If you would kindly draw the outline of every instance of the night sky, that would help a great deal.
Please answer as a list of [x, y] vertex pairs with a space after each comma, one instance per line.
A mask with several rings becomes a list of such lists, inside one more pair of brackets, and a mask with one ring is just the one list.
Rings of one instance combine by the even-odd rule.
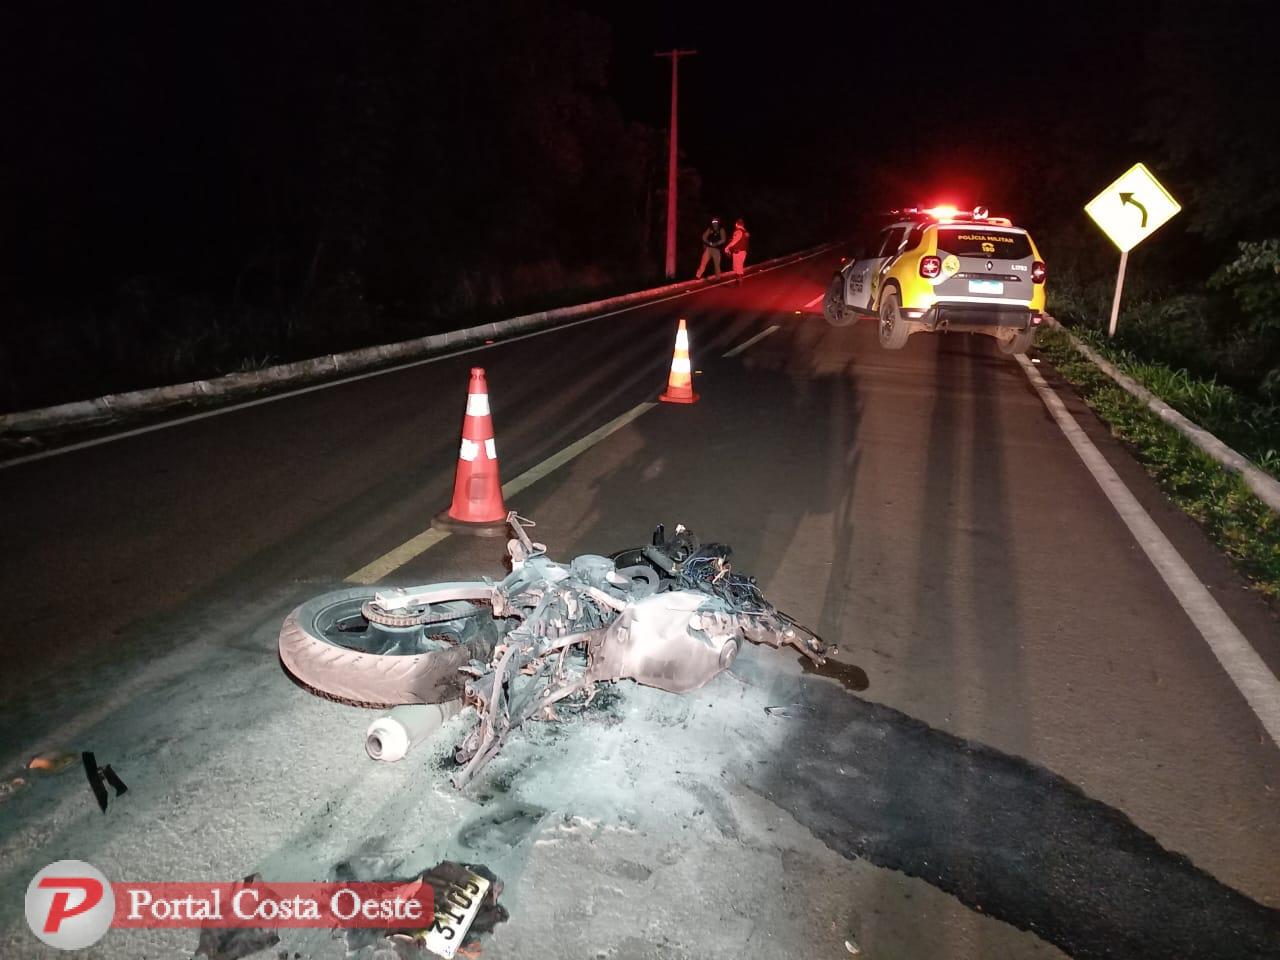
[[699, 56], [682, 62], [683, 143], [692, 164], [704, 170], [713, 192], [716, 173], [734, 172], [732, 179], [789, 188], [808, 198], [815, 184], [826, 184], [836, 202], [898, 204], [952, 200], [968, 206], [978, 202], [1024, 217], [1033, 213], [1036, 177], [1027, 159], [1091, 145], [1085, 163], [1124, 164], [1133, 118], [1146, 92], [1144, 73], [1161, 5], [1155, 2], [982, 4], [967, 10], [964, 4], [778, 4], [772, 17], [761, 17], [730, 4], [665, 3], [597, 6], [615, 26], [613, 82], [625, 109], [653, 124], [665, 124], [665, 61], [651, 61], [652, 50], [674, 46], [699, 49]]

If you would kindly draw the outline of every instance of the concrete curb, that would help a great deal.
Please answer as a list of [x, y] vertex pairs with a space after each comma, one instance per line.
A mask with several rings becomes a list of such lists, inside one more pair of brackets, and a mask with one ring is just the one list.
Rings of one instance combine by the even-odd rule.
[[[341, 374], [357, 373], [389, 363], [414, 359], [554, 326], [567, 321], [707, 287], [705, 281], [680, 282], [576, 305], [551, 309], [397, 343], [379, 345], [211, 379], [139, 390], [0, 415], [0, 435], [28, 434], [71, 426], [107, 423], [125, 415], [158, 410], [183, 403], [259, 392], [266, 388], [305, 384]], [[756, 264], [746, 269], [748, 275], [818, 255], [840, 245], [832, 242]]]
[[1280, 513], [1280, 482], [1254, 465], [1251, 461], [1193, 422], [1120, 370], [1075, 336], [1051, 316], [1048, 320], [1050, 325], [1066, 333], [1075, 349], [1131, 395], [1143, 401], [1150, 410], [1185, 436], [1197, 447], [1227, 469], [1239, 475], [1254, 494], [1274, 512]]

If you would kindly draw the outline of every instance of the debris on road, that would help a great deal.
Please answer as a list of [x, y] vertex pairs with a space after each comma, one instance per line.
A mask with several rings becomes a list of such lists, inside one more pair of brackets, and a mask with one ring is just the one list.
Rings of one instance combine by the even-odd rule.
[[[454, 753], [461, 768], [451, 779], [461, 789], [499, 752], [511, 732], [528, 720], [557, 720], [556, 703], [590, 706], [601, 685], [625, 679], [677, 694], [699, 689], [733, 665], [743, 640], [775, 647], [792, 646], [816, 664], [825, 664], [828, 649], [817, 636], [770, 604], [753, 579], [732, 571], [729, 546], [703, 543], [681, 525], [669, 540], [659, 524], [649, 545], [622, 551], [612, 556], [580, 555], [566, 565], [549, 559], [544, 545], [531, 540], [524, 527], [534, 525], [511, 512], [506, 520], [516, 536], [507, 543], [512, 572], [503, 580], [434, 584], [398, 589], [340, 591], [307, 601], [287, 618], [280, 634], [281, 660], [304, 684], [326, 695], [359, 703], [437, 703], [455, 696], [456, 681], [443, 676], [448, 665], [463, 679], [463, 702], [474, 709], [479, 720]], [[413, 688], [413, 675], [429, 679], [420, 691]]]
[[29, 781], [24, 776], [13, 776], [6, 779], [0, 783], [0, 802], [7, 800], [29, 785]]
[[408, 751], [438, 730], [442, 723], [462, 710], [461, 700], [451, 700], [441, 704], [404, 704], [396, 707], [389, 713], [375, 720], [368, 729], [365, 743], [366, 751], [372, 759], [387, 762], [397, 762], [407, 755]]
[[203, 928], [193, 958], [202, 957], [208, 960], [237, 960], [270, 948], [279, 943], [280, 939], [276, 932], [268, 929], [252, 929], [240, 928], [226, 929]]
[[[281, 941], [275, 930], [263, 928], [224, 928], [202, 927], [192, 960], [202, 957], [208, 960], [238, 960], [274, 946]], [[261, 876], [256, 873], [245, 877], [241, 882], [245, 886], [260, 882]]]
[[510, 917], [498, 900], [504, 888], [502, 881], [487, 867], [453, 861], [444, 861], [406, 882], [423, 881], [432, 887], [435, 913], [431, 925], [421, 930], [385, 929], [380, 930], [350, 929], [343, 931], [348, 960], [412, 960], [419, 958], [439, 957], [448, 960], [456, 956], [475, 958], [481, 955], [479, 937]]
[[469, 945], [478, 947], [478, 935], [492, 930], [509, 916], [505, 908], [497, 902], [504, 888], [502, 882], [486, 867], [445, 861], [422, 875], [422, 879], [432, 885], [435, 897], [435, 914], [432, 925], [423, 942], [429, 951], [450, 959]]
[[[9, 800], [41, 778], [55, 776], [64, 772], [77, 764], [77, 755], [62, 751], [45, 751], [33, 757], [20, 769], [11, 770], [0, 777], [0, 804]], [[112, 770], [109, 775], [110, 779], [106, 779], [109, 766], [98, 772], [95, 761], [94, 774], [90, 774], [90, 784], [101, 808], [105, 813], [107, 797], [104, 781], [115, 787], [118, 783], [117, 797], [128, 789]], [[85, 760], [86, 773], [91, 761]], [[86, 754], [91, 759], [93, 754]]]
[[128, 787], [109, 765], [103, 766], [98, 766], [94, 753], [86, 751], [81, 754], [82, 761], [90, 787], [101, 811], [105, 814], [108, 806], [108, 798], [107, 785], [111, 786], [117, 798], [128, 791]]
[[76, 763], [76, 756], [71, 753], [59, 751], [47, 751], [37, 755], [30, 760], [27, 766], [29, 770], [37, 771], [47, 774], [61, 773]]
[[790, 704], [765, 707], [765, 714], [785, 719], [799, 719], [805, 716], [816, 714], [815, 708], [801, 703], [794, 703]]
[[800, 657], [802, 670], [805, 674], [819, 676], [835, 681], [850, 692], [860, 692], [866, 690], [870, 684], [867, 672], [858, 666], [828, 658], [825, 664], [819, 665]]

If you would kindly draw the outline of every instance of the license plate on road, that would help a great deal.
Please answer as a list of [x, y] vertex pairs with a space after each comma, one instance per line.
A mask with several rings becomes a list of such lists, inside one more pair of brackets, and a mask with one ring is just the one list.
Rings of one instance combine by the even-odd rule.
[[1002, 281], [986, 280], [970, 280], [968, 284], [969, 292], [973, 293], [994, 294], [1002, 294], [1004, 289], [1004, 285]]
[[447, 960], [453, 958], [471, 926], [490, 887], [488, 880], [468, 870], [464, 880], [450, 885], [442, 892], [437, 892], [434, 907], [434, 916], [423, 943], [427, 950]]

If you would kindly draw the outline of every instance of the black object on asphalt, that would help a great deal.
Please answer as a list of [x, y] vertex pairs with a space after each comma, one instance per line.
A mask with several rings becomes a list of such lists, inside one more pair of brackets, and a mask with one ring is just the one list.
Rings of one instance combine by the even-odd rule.
[[[198, 943], [191, 960], [202, 957], [208, 960], [237, 960], [269, 948], [279, 943], [280, 938], [275, 930], [264, 928], [215, 928], [206, 926], [201, 928]], [[260, 874], [254, 873], [245, 877], [241, 882], [234, 885], [231, 897], [235, 897], [239, 891], [251, 885], [262, 883]], [[276, 896], [269, 887], [261, 886], [263, 898]], [[288, 957], [287, 952], [282, 952], [282, 956]]]
[[82, 760], [89, 783], [101, 811], [105, 813], [107, 809], [109, 797], [107, 790], [107, 785], [111, 786], [117, 797], [127, 792], [128, 787], [113, 770], [110, 765], [98, 767], [94, 753], [86, 751], [82, 753]]

